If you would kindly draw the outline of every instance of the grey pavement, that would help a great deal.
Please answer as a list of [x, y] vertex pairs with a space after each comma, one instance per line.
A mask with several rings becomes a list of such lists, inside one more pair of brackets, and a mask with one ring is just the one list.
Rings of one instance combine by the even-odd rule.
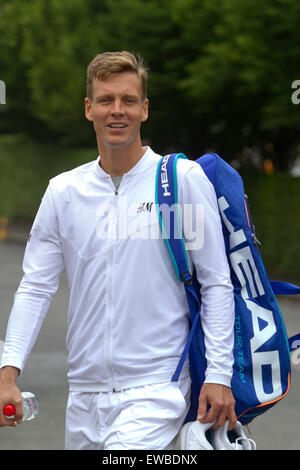
[[[67, 378], [65, 338], [67, 323], [68, 289], [65, 273], [63, 272], [59, 289], [54, 298], [41, 330], [40, 334], [25, 367], [23, 374], [18, 380], [18, 385], [22, 391], [30, 391], [36, 394], [40, 400], [40, 413], [33, 421], [23, 423], [15, 428], [0, 428], [0, 450], [64, 450], [65, 411], [68, 392]], [[285, 450], [300, 449], [300, 409], [299, 402], [300, 380], [300, 353], [293, 353], [292, 358], [292, 381], [291, 388], [287, 396], [278, 404], [262, 416], [253, 421], [249, 426], [250, 432], [246, 429], [246, 434], [257, 442], [257, 448], [261, 450]], [[5, 334], [7, 322], [12, 305], [14, 293], [22, 276], [22, 261], [25, 247], [23, 242], [9, 241], [2, 241], [0, 245], [0, 296], [1, 300], [0, 321], [0, 341], [5, 339]], [[295, 298], [291, 300], [283, 297], [278, 301], [286, 323], [289, 336], [300, 332], [300, 300]]]
[[[31, 391], [39, 397], [40, 403], [40, 412], [34, 420], [22, 423], [15, 428], [0, 428], [0, 450], [64, 450], [65, 411], [68, 393], [65, 338], [67, 321], [68, 289], [65, 273], [63, 272], [59, 288], [53, 300], [41, 329], [40, 334], [26, 364], [23, 373], [18, 380], [18, 386], [23, 391]], [[22, 262], [25, 245], [19, 242], [0, 242], [0, 297], [1, 301], [0, 320], [0, 340], [4, 341], [8, 317], [12, 306], [14, 293], [22, 276]]]

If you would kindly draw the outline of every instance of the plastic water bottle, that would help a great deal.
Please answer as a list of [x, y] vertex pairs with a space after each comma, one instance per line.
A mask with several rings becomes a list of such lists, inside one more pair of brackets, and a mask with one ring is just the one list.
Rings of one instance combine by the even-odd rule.
[[[22, 395], [23, 409], [23, 421], [27, 421], [31, 420], [36, 417], [39, 411], [39, 401], [38, 399], [33, 393], [29, 392], [22, 392], [21, 395]], [[15, 414], [15, 409], [14, 405], [10, 404], [8, 404], [3, 407], [3, 412], [6, 418], [9, 419], [13, 419]]]

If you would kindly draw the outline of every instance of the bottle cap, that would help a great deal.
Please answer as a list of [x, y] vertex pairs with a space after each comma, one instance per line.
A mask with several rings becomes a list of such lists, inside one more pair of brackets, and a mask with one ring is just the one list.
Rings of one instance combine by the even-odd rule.
[[3, 412], [5, 416], [13, 416], [15, 413], [15, 407], [13, 405], [9, 404], [8, 404], [3, 407]]

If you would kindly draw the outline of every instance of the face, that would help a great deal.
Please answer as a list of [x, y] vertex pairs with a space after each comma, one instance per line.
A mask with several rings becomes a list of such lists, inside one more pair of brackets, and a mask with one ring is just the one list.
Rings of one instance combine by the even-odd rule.
[[119, 149], [140, 144], [140, 124], [148, 119], [148, 99], [143, 99], [140, 79], [134, 72], [125, 72], [110, 77], [104, 81], [94, 79], [93, 86], [93, 100], [85, 99], [85, 109], [87, 119], [93, 122], [98, 141], [100, 146], [113, 149]]

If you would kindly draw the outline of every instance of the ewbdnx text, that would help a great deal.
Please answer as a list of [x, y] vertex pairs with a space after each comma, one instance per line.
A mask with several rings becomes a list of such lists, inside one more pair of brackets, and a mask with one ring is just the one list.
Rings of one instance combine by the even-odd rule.
[[197, 454], [177, 454], [171, 453], [173, 454], [147, 454], [146, 461], [145, 463], [149, 465], [178, 465], [187, 464], [187, 465], [196, 464], [197, 466]]

